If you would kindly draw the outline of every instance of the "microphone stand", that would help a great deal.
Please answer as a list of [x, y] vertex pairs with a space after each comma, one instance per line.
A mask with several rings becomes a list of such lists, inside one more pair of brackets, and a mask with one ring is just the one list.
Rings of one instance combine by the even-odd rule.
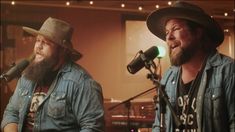
[[130, 125], [130, 112], [131, 104], [131, 100], [133, 100], [138, 97], [146, 93], [155, 89], [157, 87], [152, 87], [154, 88], [151, 88], [134, 96], [120, 103], [109, 108], [108, 110], [112, 110], [122, 104], [124, 104], [127, 109], [128, 113], [127, 114], [127, 127], [129, 131], [131, 131], [130, 128], [131, 130]]
[[156, 64], [151, 60], [147, 60], [143, 54], [143, 58], [142, 58], [145, 63], [145, 68], [149, 70], [150, 73], [148, 74], [147, 78], [151, 80], [155, 86], [156, 90], [157, 91], [159, 92], [159, 96], [160, 114], [160, 132], [165, 132], [166, 130], [165, 124], [165, 120], [166, 106], [169, 108], [176, 126], [181, 129], [183, 128], [183, 124], [182, 123], [177, 116], [170, 102], [169, 103], [169, 98], [166, 92], [165, 93], [165, 88], [164, 86], [160, 84], [159, 80], [158, 75], [154, 74], [156, 73], [152, 71], [151, 67], [151, 65], [153, 69], [156, 69]]
[[[2, 107], [2, 104], [5, 104], [2, 102], [2, 98], [4, 97], [2, 97], [4, 93], [5, 88], [6, 89], [10, 89], [10, 86], [8, 85], [7, 78], [5, 73], [2, 73], [0, 76], [0, 119], [2, 119], [4, 109], [3, 111]], [[16, 65], [14, 64], [16, 63], [13, 63], [10, 68], [11, 68]]]

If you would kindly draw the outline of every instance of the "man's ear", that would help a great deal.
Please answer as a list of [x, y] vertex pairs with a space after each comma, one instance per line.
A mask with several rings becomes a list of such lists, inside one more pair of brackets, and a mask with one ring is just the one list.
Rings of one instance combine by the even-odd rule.
[[202, 49], [206, 51], [207, 52], [208, 52], [213, 49], [215, 48], [213, 43], [209, 35], [208, 36], [208, 32], [202, 28], [197, 28], [196, 31], [196, 35], [195, 33], [196, 38], [201, 42], [198, 42], [202, 45]]
[[70, 51], [66, 48], [62, 48], [62, 52], [61, 50], [62, 54], [61, 52], [61, 57], [64, 57], [65, 61], [66, 60], [70, 58]]
[[198, 40], [199, 39], [200, 39], [204, 37], [203, 35], [205, 35], [204, 30], [201, 28], [197, 28], [196, 30], [196, 34], [195, 34]]

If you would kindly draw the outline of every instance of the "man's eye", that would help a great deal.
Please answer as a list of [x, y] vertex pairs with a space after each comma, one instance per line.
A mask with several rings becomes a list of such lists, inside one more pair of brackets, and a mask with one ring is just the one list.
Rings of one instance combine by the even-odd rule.
[[180, 27], [176, 27], [172, 30], [177, 31], [175, 30], [180, 30]]
[[167, 31], [166, 30], [165, 35], [168, 35], [169, 31]]

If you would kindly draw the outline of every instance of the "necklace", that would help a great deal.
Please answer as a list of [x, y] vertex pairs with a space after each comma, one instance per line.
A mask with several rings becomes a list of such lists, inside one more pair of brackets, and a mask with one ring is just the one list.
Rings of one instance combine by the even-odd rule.
[[[184, 96], [183, 99], [183, 107], [181, 111], [180, 110], [180, 106], [176, 105], [177, 116], [178, 115], [184, 115], [184, 118], [186, 118], [185, 127], [184, 129], [187, 130], [189, 124], [187, 123], [187, 119], [189, 115], [190, 108], [193, 103], [195, 103], [194, 97], [198, 96], [197, 95], [197, 92], [199, 88], [201, 78], [202, 78], [203, 71], [206, 63], [206, 58], [208, 57], [205, 57], [202, 64], [200, 69], [195, 78], [193, 81], [192, 80], [190, 85], [186, 87], [190, 89], [185, 93], [183, 93], [180, 89], [184, 91], [185, 91], [184, 86], [182, 79], [182, 69], [180, 70], [178, 87], [177, 88], [177, 98], [180, 98], [179, 93]], [[195, 105], [194, 109], [196, 107]]]

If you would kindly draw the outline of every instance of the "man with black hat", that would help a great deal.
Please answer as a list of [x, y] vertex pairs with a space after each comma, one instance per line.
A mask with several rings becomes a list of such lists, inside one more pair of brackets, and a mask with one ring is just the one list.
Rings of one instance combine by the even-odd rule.
[[[147, 27], [152, 33], [163, 40], [165, 40], [169, 48], [169, 55], [172, 66], [167, 71], [162, 78], [161, 83], [163, 85], [175, 112], [182, 124], [182, 126], [178, 126], [174, 121], [168, 106], [166, 106], [166, 112], [163, 118], [161, 118], [159, 108], [156, 112], [156, 117], [153, 126], [153, 132], [164, 130], [168, 132], [174, 131], [179, 132], [183, 131], [188, 132], [234, 132], [235, 128], [235, 95], [234, 80], [235, 76], [234, 67], [234, 60], [217, 52], [216, 48], [224, 41], [224, 35], [223, 31], [216, 21], [206, 14], [202, 9], [195, 5], [184, 2], [177, 2], [170, 7], [160, 9], [153, 12], [147, 17]], [[163, 122], [159, 119], [163, 119]]]
[[35, 57], [32, 63], [27, 67], [22, 76], [18, 81], [16, 89], [5, 110], [2, 122], [1, 127], [4, 132], [27, 132], [38, 131], [56, 132], [54, 131], [63, 132], [104, 132], [104, 118], [103, 99], [101, 86], [80, 66], [73, 61], [75, 61], [81, 58], [81, 54], [73, 48], [71, 41], [73, 29], [67, 22], [57, 19], [49, 17], [43, 24], [39, 31], [28, 27], [23, 27], [23, 30], [37, 37], [34, 48], [34, 53]]

